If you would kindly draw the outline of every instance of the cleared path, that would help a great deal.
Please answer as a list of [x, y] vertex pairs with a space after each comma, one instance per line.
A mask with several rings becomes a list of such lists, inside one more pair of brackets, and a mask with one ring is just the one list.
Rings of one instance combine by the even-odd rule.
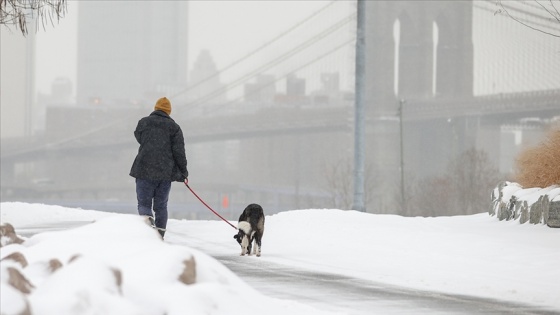
[[250, 285], [265, 295], [277, 298], [297, 301], [323, 310], [338, 311], [354, 315], [371, 314], [560, 314], [559, 312], [537, 308], [530, 306], [494, 300], [465, 296], [440, 294], [431, 292], [412, 290], [343, 276], [289, 268], [263, 261], [256, 257], [226, 256], [213, 256]]
[[[560, 315], [558, 311], [544, 309], [533, 306], [467, 296], [442, 294], [426, 291], [413, 290], [334, 274], [324, 273], [283, 266], [254, 256], [246, 257], [234, 255], [219, 255], [208, 253], [227, 267], [254, 288], [265, 295], [276, 298], [295, 301], [312, 306], [321, 310], [339, 312], [351, 315], [379, 314], [519, 314]], [[18, 230], [18, 234], [28, 237], [39, 232], [62, 230], [87, 224], [88, 222], [78, 221], [57, 224], [25, 227]], [[204, 252], [209, 248], [201, 246], [204, 242], [193, 242], [193, 238], [185, 238], [179, 237], [170, 243], [192, 247]]]

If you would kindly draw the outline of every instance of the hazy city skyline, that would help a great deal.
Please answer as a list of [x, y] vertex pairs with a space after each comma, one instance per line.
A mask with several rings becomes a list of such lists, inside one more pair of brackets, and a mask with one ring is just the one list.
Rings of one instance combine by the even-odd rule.
[[[545, 51], [560, 51], [560, 44], [551, 37], [522, 26], [507, 17], [493, 14], [497, 7], [485, 1], [474, 1], [473, 30], [475, 72], [474, 95], [500, 93], [515, 91], [556, 88], [560, 79], [559, 71], [554, 70], [560, 68], [560, 58], [554, 58]], [[331, 2], [332, 1], [189, 1], [188, 69], [190, 71], [198, 55], [205, 49], [209, 51], [218, 69], [222, 68], [253, 50]], [[76, 94], [77, 40], [77, 11], [80, 4], [76, 1], [68, 1], [68, 13], [58, 24], [41, 29], [37, 34], [35, 80], [37, 93], [50, 94], [51, 85], [57, 77], [66, 77], [73, 82], [73, 94]], [[235, 78], [235, 73], [222, 74], [222, 83]], [[546, 56], [546, 60], [532, 59], [540, 50]], [[344, 88], [351, 88], [342, 73], [341, 81]], [[513, 67], [507, 66], [518, 59], [523, 62]], [[540, 66], [539, 77], [531, 70]], [[500, 46], [504, 49], [488, 49], [489, 46]], [[498, 73], [511, 73], [511, 75], [499, 76]], [[353, 2], [347, 1], [347, 6], [354, 6]], [[542, 63], [550, 66], [541, 67]]]
[[[209, 51], [219, 69], [224, 67], [234, 60], [243, 56], [331, 1], [189, 1], [188, 70], [192, 70], [194, 62], [200, 53], [205, 49]], [[36, 67], [36, 89], [38, 93], [50, 94], [51, 85], [57, 77], [67, 77], [73, 82], [73, 96], [76, 92], [77, 42], [78, 12], [79, 3], [75, 1], [68, 1], [68, 13], [59, 23], [39, 30], [36, 35], [37, 40]]]
[[[188, 69], [183, 58], [176, 67], [189, 76], [203, 48], [212, 56], [203, 63], [204, 74], [218, 70], [221, 78], [212, 83], [209, 94], [183, 102], [168, 94], [174, 106], [173, 117], [183, 126], [189, 140], [188, 150], [198, 182], [213, 196], [228, 194], [232, 204], [259, 199], [279, 209], [347, 202], [340, 194], [349, 192], [352, 173], [353, 103], [356, 32], [356, 1], [266, 2], [213, 2], [189, 2], [188, 49], [167, 47], [166, 41], [184, 37], [173, 32], [186, 29], [183, 18], [174, 21], [172, 11], [158, 6], [153, 10], [166, 12], [159, 18], [131, 3], [118, 2], [101, 25], [105, 10], [86, 12], [89, 28], [80, 39], [95, 48], [79, 50], [72, 41], [84, 31], [76, 19], [81, 3], [69, 1], [69, 13], [61, 23], [37, 34], [36, 58], [22, 58], [32, 45], [4, 45], [17, 34], [3, 38], [3, 50], [12, 49], [14, 58], [3, 58], [3, 79], [2, 107], [3, 129], [3, 196], [63, 199], [80, 198], [108, 206], [103, 200], [130, 202], [131, 194], [128, 171], [137, 147], [131, 134], [137, 119], [153, 109], [153, 94], [137, 102], [146, 89], [167, 93], [158, 86], [183, 88], [184, 81], [165, 83], [169, 75], [156, 71], [140, 73], [140, 68], [175, 71], [173, 57], [153, 53], [152, 48], [165, 49], [188, 59]], [[427, 194], [415, 191], [415, 185], [450, 171], [446, 166], [474, 147], [492, 158], [487, 164], [509, 173], [514, 155], [521, 145], [535, 140], [541, 131], [532, 127], [555, 121], [560, 75], [559, 43], [496, 12], [493, 4], [487, 1], [367, 1], [366, 81], [367, 161], [369, 204], [373, 211], [395, 212], [412, 193], [419, 199]], [[75, 70], [79, 66], [80, 78], [93, 82], [87, 94], [106, 87], [90, 105], [66, 97], [70, 80], [75, 94], [79, 93]], [[36, 90], [49, 95], [52, 82], [61, 75], [69, 80], [59, 80], [57, 96], [40, 95], [35, 105], [29, 100]], [[123, 92], [131, 82], [159, 76], [159, 81]], [[228, 92], [228, 102], [208, 100], [218, 93]], [[267, 46], [230, 68], [229, 64], [264, 46]], [[4, 129], [21, 126], [24, 122], [30, 127], [5, 134]], [[28, 82], [36, 82], [36, 86], [15, 81], [20, 74]], [[77, 165], [80, 173], [67, 172], [68, 165]], [[139, 59], [146, 52], [159, 58]], [[98, 63], [88, 69], [82, 66], [92, 60]], [[196, 6], [213, 5], [202, 10]], [[169, 23], [155, 24], [158, 19]]]

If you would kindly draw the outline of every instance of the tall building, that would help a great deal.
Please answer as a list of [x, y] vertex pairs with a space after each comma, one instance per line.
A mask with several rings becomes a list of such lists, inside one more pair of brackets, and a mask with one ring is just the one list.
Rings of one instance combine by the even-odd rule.
[[220, 78], [217, 67], [209, 50], [206, 49], [201, 51], [194, 63], [193, 68], [190, 73], [190, 88], [185, 93], [190, 102], [220, 103], [226, 101], [226, 94], [224, 88], [224, 84], [220, 83]]
[[[169, 96], [185, 88], [187, 79], [187, 65], [188, 3], [183, 1], [85, 1], [79, 5], [78, 31], [77, 101], [79, 105], [91, 103], [122, 104], [140, 101], [150, 102], [162, 95]], [[174, 102], [181, 101], [174, 98]]]
[[[1, 36], [0, 71], [1, 75], [0, 80], [0, 88], [1, 128], [0, 137], [4, 139], [28, 137], [33, 135], [35, 118], [34, 75], [35, 64], [34, 60], [35, 54], [35, 34], [31, 31], [27, 36], [23, 36], [19, 30], [15, 29], [11, 30], [4, 26], [0, 27]], [[32, 29], [34, 25], [30, 27]]]
[[275, 85], [276, 79], [274, 75], [259, 74], [256, 78], [255, 83], [249, 83], [245, 84], [244, 91], [244, 96], [246, 101], [251, 102], [261, 103], [261, 105], [272, 102], [276, 94], [276, 87]]

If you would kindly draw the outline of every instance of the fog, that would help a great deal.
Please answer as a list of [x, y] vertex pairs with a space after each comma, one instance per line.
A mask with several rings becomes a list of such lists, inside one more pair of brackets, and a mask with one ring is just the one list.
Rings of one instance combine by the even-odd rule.
[[[206, 202], [232, 220], [249, 203], [260, 203], [268, 213], [305, 208], [352, 208], [354, 143], [354, 84], [356, 32], [356, 1], [69, 1], [67, 15], [57, 24], [44, 26], [26, 37], [2, 24], [1, 201], [26, 201], [119, 212], [136, 212], [135, 180], [128, 175], [139, 145], [132, 134], [139, 119], [150, 114], [157, 99], [166, 95], [174, 107], [171, 116], [181, 126], [185, 137], [190, 185]], [[447, 215], [485, 212], [490, 203], [490, 192], [498, 181], [511, 178], [515, 156], [524, 146], [537, 144], [546, 128], [558, 123], [560, 80], [560, 42], [551, 36], [528, 28], [502, 14], [494, 3], [483, 1], [373, 1], [366, 5], [366, 142], [365, 199], [367, 212], [409, 215]], [[169, 205], [170, 217], [197, 219], [212, 216], [180, 182], [172, 186]], [[547, 21], [536, 7], [521, 5], [511, 11], [547, 30], [559, 32], [560, 26]], [[470, 190], [453, 186], [454, 178], [466, 174], [472, 178]], [[467, 192], [476, 198], [456, 198], [457, 194]], [[479, 200], [471, 204], [459, 203], [458, 199]], [[484, 169], [483, 175], [473, 175], [475, 169]]]

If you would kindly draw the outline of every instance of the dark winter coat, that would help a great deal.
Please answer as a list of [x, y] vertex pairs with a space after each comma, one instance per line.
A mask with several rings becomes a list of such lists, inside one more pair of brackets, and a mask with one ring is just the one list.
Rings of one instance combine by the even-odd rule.
[[186, 155], [183, 134], [179, 125], [168, 115], [162, 111], [157, 110], [153, 112], [148, 116], [141, 119], [138, 124], [134, 134], [140, 146], [130, 172], [130, 176], [140, 179], [182, 181], [188, 176]]

